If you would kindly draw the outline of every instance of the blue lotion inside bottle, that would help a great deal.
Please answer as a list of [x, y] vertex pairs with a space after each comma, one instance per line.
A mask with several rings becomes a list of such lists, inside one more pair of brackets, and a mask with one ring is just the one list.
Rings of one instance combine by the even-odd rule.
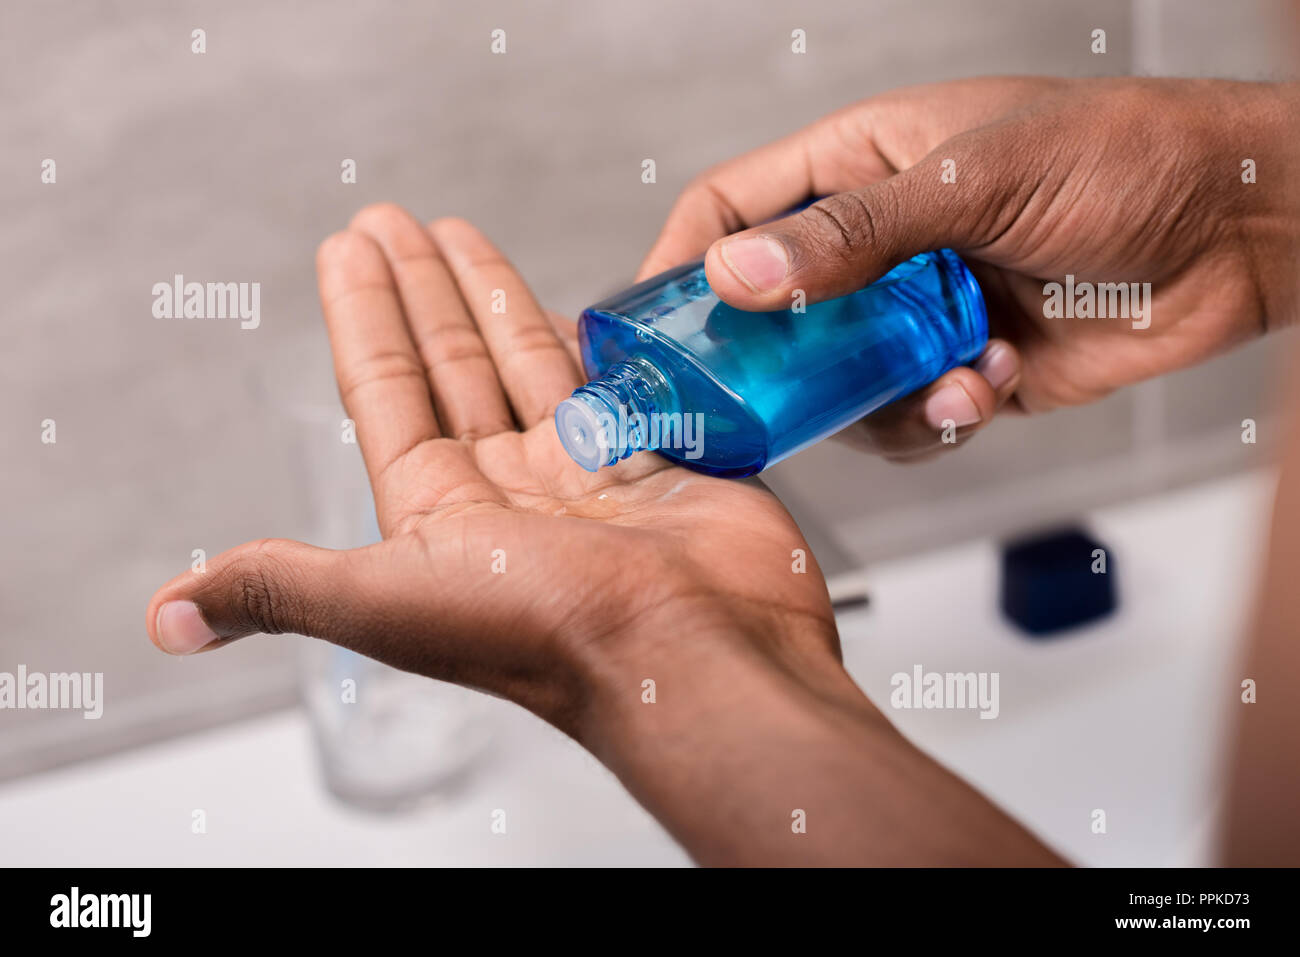
[[963, 262], [950, 249], [916, 255], [870, 285], [850, 295], [804, 307], [805, 311], [744, 312], [724, 304], [708, 286], [702, 261], [686, 264], [653, 277], [583, 311], [578, 327], [584, 371], [592, 380], [558, 405], [555, 418], [560, 439], [573, 459], [591, 472], [640, 451], [653, 450], [682, 465], [711, 474], [734, 477], [752, 475], [979, 356], [987, 340], [987, 314], [979, 286]]

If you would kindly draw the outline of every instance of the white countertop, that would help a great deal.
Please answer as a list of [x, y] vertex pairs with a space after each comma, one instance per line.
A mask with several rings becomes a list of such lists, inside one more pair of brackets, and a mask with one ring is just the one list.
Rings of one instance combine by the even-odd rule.
[[[1222, 733], [1237, 699], [1240, 676], [1232, 666], [1246, 618], [1272, 489], [1271, 476], [1258, 472], [1104, 510], [1092, 517], [1091, 528], [1111, 548], [1121, 608], [1110, 620], [1052, 640], [1028, 641], [1003, 621], [996, 608], [997, 547], [987, 540], [875, 566], [866, 573], [872, 604], [840, 618], [846, 662], [864, 688], [920, 746], [959, 772], [1075, 862], [1099, 865], [1173, 865], [1209, 863]], [[493, 701], [494, 747], [463, 788], [403, 815], [377, 816], [348, 809], [331, 799], [318, 784], [310, 727], [302, 711], [284, 712], [6, 784], [0, 791], [0, 865], [677, 865], [688, 859], [603, 768], [580, 748], [520, 709]], [[997, 671], [1000, 676], [1000, 716], [986, 721], [969, 711], [888, 711], [889, 676], [917, 665], [937, 671]], [[493, 834], [490, 817], [496, 808], [508, 811], [507, 834]], [[1107, 811], [1107, 834], [1091, 833], [1091, 811]], [[191, 833], [192, 813], [205, 811], [206, 833]]]

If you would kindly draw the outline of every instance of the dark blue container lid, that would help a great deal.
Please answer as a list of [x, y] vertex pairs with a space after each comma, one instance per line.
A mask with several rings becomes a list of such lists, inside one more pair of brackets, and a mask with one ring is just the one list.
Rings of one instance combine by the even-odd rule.
[[1111, 613], [1116, 608], [1115, 567], [1110, 550], [1079, 528], [1067, 528], [1032, 536], [1005, 544], [1002, 551], [1001, 605], [1004, 615], [1032, 636], [1047, 636], [1096, 620]]

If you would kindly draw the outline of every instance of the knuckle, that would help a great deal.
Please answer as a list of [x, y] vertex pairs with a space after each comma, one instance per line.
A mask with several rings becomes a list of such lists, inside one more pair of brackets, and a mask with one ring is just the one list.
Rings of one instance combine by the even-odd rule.
[[430, 375], [450, 364], [474, 360], [490, 360], [490, 354], [483, 339], [476, 329], [459, 325], [448, 325], [428, 332], [421, 337], [419, 344], [426, 369]]
[[1039, 130], [1024, 130], [1020, 135], [1026, 158], [1013, 174], [1004, 167], [986, 162], [982, 158], [1004, 152], [1006, 148], [1006, 130], [997, 127], [966, 132], [948, 142], [930, 158], [933, 164], [949, 158], [956, 166], [960, 188], [936, 189], [940, 174], [928, 165], [922, 175], [905, 177], [913, 207], [938, 202], [945, 227], [962, 237], [963, 246], [980, 246], [1003, 234], [1015, 222], [1045, 179], [1043, 171], [1036, 168], [1036, 156], [1050, 155], [1053, 148], [1039, 142]]
[[707, 210], [724, 234], [740, 231], [748, 225], [734, 204], [718, 186], [712, 173], [707, 173], [690, 181], [675, 204], [677, 213], [688, 213], [697, 218], [702, 210]]
[[715, 197], [711, 181], [712, 171], [708, 171], [695, 176], [687, 182], [679, 196], [675, 205], [679, 207], [697, 206], [703, 203], [712, 203]]
[[236, 567], [231, 579], [231, 609], [236, 620], [243, 628], [268, 634], [279, 634], [288, 630], [288, 622], [292, 619], [291, 610], [287, 607], [288, 593], [281, 583], [287, 570], [278, 556], [278, 549], [274, 540], [264, 540], [253, 545], [247, 558]]
[[818, 201], [810, 206], [808, 211], [816, 220], [816, 235], [821, 246], [839, 255], [847, 261], [856, 261], [864, 251], [878, 249], [885, 237], [885, 228], [889, 219], [888, 200], [893, 188], [882, 183], [885, 189], [874, 190], [870, 200], [859, 191], [838, 194]]
[[346, 405], [361, 389], [377, 383], [404, 377], [424, 379], [425, 371], [407, 352], [394, 350], [370, 356], [356, 366], [340, 373], [338, 379], [339, 395]]
[[558, 349], [561, 345], [551, 325], [543, 321], [511, 323], [504, 332], [505, 346], [503, 351], [507, 360], [511, 360], [518, 356]]
[[238, 598], [236, 605], [241, 621], [256, 631], [268, 634], [277, 634], [283, 630], [278, 626], [275, 616], [274, 589], [269, 578], [259, 569], [252, 569], [240, 575]]

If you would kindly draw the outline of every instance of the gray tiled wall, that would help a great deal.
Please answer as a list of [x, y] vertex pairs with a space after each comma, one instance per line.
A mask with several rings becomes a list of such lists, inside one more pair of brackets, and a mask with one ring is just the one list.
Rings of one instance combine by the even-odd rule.
[[[793, 129], [832, 108], [895, 85], [991, 72], [1124, 73], [1143, 55], [1165, 57], [1163, 69], [1239, 74], [1272, 70], [1285, 60], [1270, 23], [1279, 4], [1179, 4], [1177, 12], [1119, 1], [988, 0], [608, 3], [291, 2], [259, 4], [71, 1], [2, 6], [0, 71], [0, 261], [6, 298], [0, 331], [3, 546], [0, 571], [0, 669], [104, 671], [109, 702], [101, 722], [69, 714], [6, 712], [0, 737], [0, 777], [291, 700], [295, 669], [291, 639], [254, 640], [220, 655], [177, 661], [154, 652], [143, 635], [144, 605], [157, 584], [188, 567], [193, 548], [215, 552], [265, 534], [344, 544], [356, 496], [338, 492], [356, 466], [319, 448], [337, 407], [312, 278], [313, 247], [367, 201], [398, 200], [425, 218], [453, 212], [476, 220], [517, 262], [544, 302], [571, 313], [630, 277], [678, 189], [703, 167]], [[987, 529], [999, 510], [978, 506], [980, 491], [1005, 487], [1008, 461], [1021, 476], [1046, 475], [1123, 455], [1131, 442], [1135, 395], [1120, 395], [1092, 409], [998, 428], [952, 462], [903, 471], [820, 447], [782, 467], [773, 478], [802, 517], [842, 534], [850, 551], [877, 555]], [[255, 331], [152, 319], [150, 287], [178, 272], [200, 279], [262, 282], [263, 326]], [[1239, 416], [1214, 398], [1233, 390], [1232, 409], [1256, 402], [1260, 350], [1172, 381], [1164, 401], [1170, 435], [1198, 436]], [[1111, 40], [1104, 59], [1088, 52], [1088, 33], [1101, 25]], [[506, 28], [509, 54], [489, 55], [488, 32]], [[808, 31], [808, 55], [789, 54], [790, 30]], [[58, 445], [39, 444], [39, 422], [57, 419]], [[339, 183], [342, 158], [358, 160], [358, 184]], [[57, 185], [38, 182], [43, 158], [57, 159]], [[656, 158], [659, 183], [640, 183], [640, 161]], [[189, 52], [194, 27], [207, 30], [208, 53]], [[948, 501], [955, 517], [939, 520], [925, 509]]]

